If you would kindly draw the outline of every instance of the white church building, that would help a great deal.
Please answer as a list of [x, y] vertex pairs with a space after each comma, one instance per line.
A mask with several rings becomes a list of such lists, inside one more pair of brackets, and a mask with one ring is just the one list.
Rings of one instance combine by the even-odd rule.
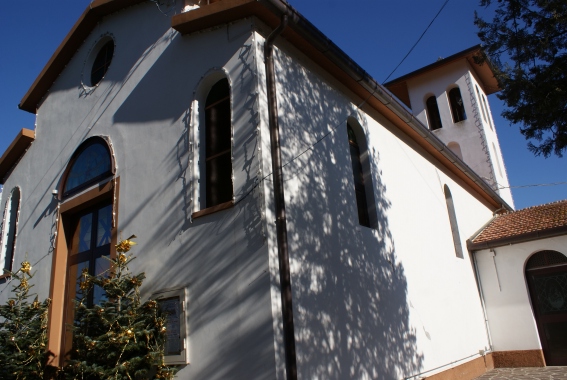
[[[1, 210], [2, 221], [0, 262], [10, 271], [26, 258], [33, 264], [39, 296], [52, 298], [49, 319], [49, 350], [54, 354], [53, 365], [63, 364], [73, 342], [64, 325], [72, 320], [77, 276], [84, 267], [95, 273], [106, 270], [101, 257], [115, 255], [114, 247], [121, 234], [138, 236], [132, 270], [146, 273], [143, 297], [164, 297], [180, 304], [177, 325], [168, 325], [167, 363], [178, 366], [178, 379], [472, 379], [497, 365], [545, 365], [546, 346], [539, 341], [528, 296], [523, 325], [532, 329], [530, 344], [497, 344], [491, 316], [500, 321], [507, 316], [498, 312], [498, 299], [485, 296], [493, 283], [487, 257], [471, 240], [492, 218], [515, 213], [504, 164], [486, 96], [498, 90], [489, 64], [474, 63], [480, 47], [469, 49], [381, 86], [284, 0], [224, 0], [181, 4], [166, 18], [152, 2], [141, 0], [93, 0], [20, 102], [20, 109], [36, 114], [35, 130], [23, 129], [0, 158]], [[0, 277], [0, 303], [9, 299], [10, 276]], [[567, 251], [559, 245], [553, 246], [563, 256]]]

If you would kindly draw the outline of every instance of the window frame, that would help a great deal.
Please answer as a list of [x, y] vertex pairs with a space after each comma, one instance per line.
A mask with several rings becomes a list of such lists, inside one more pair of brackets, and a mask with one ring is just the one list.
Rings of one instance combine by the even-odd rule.
[[[359, 225], [369, 228], [375, 229], [377, 225], [376, 206], [370, 163], [367, 140], [365, 134], [357, 120], [349, 119], [347, 122], [347, 137], [351, 167], [351, 173], [353, 180], [358, 221]], [[350, 129], [356, 140], [353, 142], [349, 134]], [[357, 179], [356, 167], [361, 168]], [[359, 204], [359, 199], [363, 200], [364, 204]]]
[[[194, 162], [193, 166], [194, 174], [194, 185], [193, 196], [194, 202], [191, 217], [194, 219], [234, 207], [235, 201], [235, 195], [234, 191], [235, 183], [234, 179], [233, 154], [234, 148], [233, 141], [234, 137], [233, 120], [233, 96], [231, 83], [228, 74], [223, 71], [215, 70], [210, 74], [206, 75], [195, 92], [196, 96], [192, 104], [192, 113], [191, 126], [194, 132], [192, 136], [194, 141], [197, 148], [193, 152]], [[211, 205], [207, 203], [207, 150], [207, 127], [206, 123], [207, 101], [213, 87], [223, 80], [227, 80], [228, 90], [228, 97], [230, 113], [228, 119], [230, 123], [230, 151], [226, 150], [230, 157], [231, 167], [230, 182], [232, 189], [232, 196], [230, 200]], [[224, 96], [223, 100], [228, 99]]]
[[[452, 117], [454, 123], [458, 123], [466, 120], [467, 118], [464, 101], [459, 86], [456, 86], [451, 88], [448, 92], [448, 96]], [[457, 102], [460, 97], [461, 105]]]
[[[2, 265], [2, 273], [0, 273], [0, 279], [1, 279], [11, 276], [8, 271], [12, 272], [15, 255], [18, 233], [18, 227], [21, 209], [22, 199], [21, 189], [17, 186], [11, 190], [10, 195], [5, 203], [1, 228], [0, 245], [0, 265]], [[9, 249], [5, 244], [10, 244]], [[10, 254], [10, 256], [8, 260], [8, 250]], [[16, 206], [14, 210], [14, 205]]]
[[[62, 199], [67, 198], [80, 192], [115, 175], [115, 163], [111, 148], [106, 140], [100, 136], [93, 136], [82, 142], [74, 152], [69, 161], [63, 174], [59, 189], [59, 194], [61, 194]], [[98, 144], [104, 147], [108, 155], [110, 162], [110, 169], [68, 190], [65, 189], [71, 171], [80, 156], [86, 149], [95, 144]]]
[[[426, 97], [425, 103], [426, 107], [426, 112], [429, 128], [432, 131], [444, 128], [443, 127], [442, 121], [436, 96], [434, 95], [430, 95]], [[434, 104], [429, 101], [433, 100]]]
[[460, 235], [454, 202], [451, 191], [446, 183], [443, 188], [449, 220], [451, 232], [455, 254], [457, 258], [464, 259], [464, 253], [461, 240]]
[[164, 355], [164, 361], [166, 365], [184, 365], [189, 364], [188, 345], [189, 341], [187, 333], [188, 332], [187, 321], [187, 292], [185, 286], [176, 287], [160, 290], [153, 293], [150, 298], [160, 304], [160, 300], [165, 300], [177, 297], [180, 303], [179, 326], [180, 341], [182, 348], [178, 355]]

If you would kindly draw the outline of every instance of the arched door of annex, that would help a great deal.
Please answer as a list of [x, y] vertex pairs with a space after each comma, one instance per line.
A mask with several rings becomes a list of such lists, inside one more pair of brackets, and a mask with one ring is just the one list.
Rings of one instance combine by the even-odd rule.
[[547, 366], [567, 366], [567, 257], [558, 251], [545, 250], [536, 253], [527, 261], [525, 273], [527, 279], [532, 306]]

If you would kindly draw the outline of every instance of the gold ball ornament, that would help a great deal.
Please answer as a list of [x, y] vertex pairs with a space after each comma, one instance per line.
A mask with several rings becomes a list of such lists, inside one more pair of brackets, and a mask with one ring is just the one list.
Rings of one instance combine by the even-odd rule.
[[21, 263], [21, 266], [20, 271], [24, 273], [29, 274], [31, 270], [31, 264], [27, 261], [25, 261]]

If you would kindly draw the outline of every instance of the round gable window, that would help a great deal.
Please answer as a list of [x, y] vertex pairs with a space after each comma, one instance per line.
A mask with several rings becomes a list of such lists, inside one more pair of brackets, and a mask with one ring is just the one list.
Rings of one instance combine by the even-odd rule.
[[107, 72], [113, 58], [115, 46], [114, 41], [110, 36], [106, 36], [97, 42], [92, 50], [90, 55], [86, 63], [84, 73], [83, 72], [84, 78], [83, 79], [85, 84], [91, 87], [96, 86], [104, 77]]

